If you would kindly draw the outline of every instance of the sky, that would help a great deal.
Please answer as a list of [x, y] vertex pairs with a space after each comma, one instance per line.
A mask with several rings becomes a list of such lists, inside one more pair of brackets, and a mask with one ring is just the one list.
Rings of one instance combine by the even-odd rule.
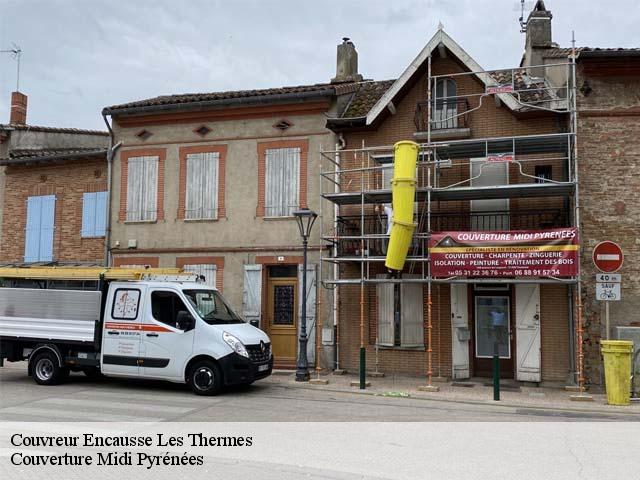
[[[14, 43], [23, 49], [19, 87], [29, 98], [27, 122], [33, 125], [105, 129], [100, 111], [106, 106], [167, 94], [263, 88], [326, 82], [335, 74], [336, 46], [344, 36], [351, 37], [359, 53], [359, 71], [367, 78], [379, 80], [397, 78], [436, 31], [439, 23], [485, 69], [517, 67], [523, 50], [524, 35], [519, 32], [520, 0], [139, 0], [0, 0], [0, 50], [11, 49]], [[578, 46], [619, 47], [640, 47], [640, 4], [635, 0], [546, 0], [546, 7], [553, 12], [553, 40], [568, 48], [574, 29]], [[9, 122], [10, 93], [16, 88], [16, 62], [9, 54], [0, 54], [0, 123]], [[528, 11], [536, 2], [526, 0]]]

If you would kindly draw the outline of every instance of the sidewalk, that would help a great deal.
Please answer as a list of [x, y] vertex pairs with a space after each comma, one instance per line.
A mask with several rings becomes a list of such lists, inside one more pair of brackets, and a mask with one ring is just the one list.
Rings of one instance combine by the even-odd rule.
[[[341, 375], [323, 374], [320, 378], [329, 382], [327, 385], [317, 385], [304, 382], [296, 382], [294, 372], [284, 371], [275, 371], [273, 375], [262, 381], [285, 387], [308, 389], [392, 397], [409, 397], [413, 399], [419, 399], [502, 406], [583, 412], [640, 414], [640, 402], [632, 402], [630, 406], [611, 406], [606, 403], [606, 395], [586, 393], [594, 400], [589, 402], [571, 400], [570, 397], [576, 393], [559, 388], [521, 386], [518, 391], [501, 389], [500, 401], [493, 401], [493, 387], [483, 385], [492, 379], [478, 379], [457, 383], [473, 386], [456, 386], [449, 382], [433, 382], [441, 390], [437, 392], [424, 392], [417, 389], [427, 383], [424, 378], [395, 375], [391, 375], [380, 378], [366, 377], [371, 385], [362, 391], [358, 386], [351, 386], [351, 382], [359, 382], [358, 376], [351, 374]], [[317, 374], [312, 371], [311, 379], [317, 378]]]

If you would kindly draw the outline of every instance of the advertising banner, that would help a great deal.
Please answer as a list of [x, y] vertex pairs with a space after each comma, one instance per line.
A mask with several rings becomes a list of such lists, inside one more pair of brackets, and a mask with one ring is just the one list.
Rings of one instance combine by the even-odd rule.
[[579, 244], [576, 228], [562, 228], [558, 229], [527, 231], [482, 231], [464, 232], [454, 231], [433, 233], [429, 242], [431, 263], [431, 273], [433, 277], [570, 277], [577, 276]]

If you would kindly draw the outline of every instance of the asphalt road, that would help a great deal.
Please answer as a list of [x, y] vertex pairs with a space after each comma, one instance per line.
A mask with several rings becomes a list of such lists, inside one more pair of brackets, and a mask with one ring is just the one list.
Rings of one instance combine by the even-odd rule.
[[200, 397], [192, 394], [186, 386], [162, 382], [116, 379], [91, 380], [79, 373], [73, 373], [65, 384], [51, 387], [38, 386], [26, 373], [26, 364], [10, 364], [0, 369], [0, 421], [75, 421], [90, 422], [97, 421], [116, 422], [139, 421], [159, 422], [164, 421], [188, 422], [219, 421], [233, 422], [270, 421], [473, 421], [640, 421], [640, 415], [580, 412], [492, 405], [481, 405], [418, 399], [385, 397], [287, 387], [263, 381], [250, 386], [227, 391], [215, 397]]

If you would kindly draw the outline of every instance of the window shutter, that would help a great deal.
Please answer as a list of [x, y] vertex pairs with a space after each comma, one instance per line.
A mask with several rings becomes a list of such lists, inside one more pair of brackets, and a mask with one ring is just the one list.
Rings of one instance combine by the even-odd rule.
[[281, 149], [267, 149], [265, 155], [265, 212], [266, 216], [288, 216], [292, 215], [293, 211], [299, 208], [299, 186], [300, 164], [300, 148], [285, 148]]
[[424, 341], [423, 288], [422, 284], [415, 284], [407, 283], [401, 285], [401, 346], [406, 347], [415, 347], [424, 345]]
[[394, 284], [390, 283], [377, 284], [378, 312], [378, 332], [377, 336], [379, 345], [386, 346], [394, 346]]
[[157, 216], [157, 195], [158, 173], [158, 169], [159, 157], [145, 157], [145, 167], [146, 172], [144, 186], [145, 190], [144, 209], [143, 208], [144, 215], [143, 220], [156, 220]]
[[196, 154], [188, 154], [186, 163], [187, 173], [187, 180], [185, 218], [190, 219], [213, 219], [217, 218], [218, 200], [218, 179], [219, 155], [216, 151]]
[[107, 212], [108, 192], [104, 191], [104, 192], [96, 192], [95, 225], [95, 236], [106, 236], [107, 220]]
[[[306, 296], [307, 300], [306, 311], [306, 331], [308, 339], [307, 348], [307, 359], [310, 364], [314, 364], [315, 360], [316, 322], [316, 292], [317, 288], [316, 281], [316, 264], [308, 264], [306, 273], [307, 289]], [[298, 265], [298, 299], [298, 318], [300, 319], [299, 326], [301, 325], [302, 315], [302, 285], [303, 265]]]
[[25, 247], [24, 262], [35, 262], [39, 260], [40, 227], [41, 207], [42, 206], [41, 197], [34, 196], [27, 199], [27, 217], [26, 232]]
[[243, 301], [243, 317], [248, 322], [255, 319], [260, 322], [261, 318], [262, 302], [261, 288], [262, 286], [262, 265], [246, 264], [244, 268]]
[[217, 266], [214, 264], [192, 264], [190, 265], [184, 265], [182, 269], [186, 272], [195, 274], [204, 277], [204, 283], [216, 289], [216, 278]]
[[145, 157], [133, 157], [128, 159], [127, 184], [127, 202], [126, 221], [136, 221], [155, 220], [157, 217], [157, 196], [158, 168], [159, 158], [156, 156], [149, 156]]

